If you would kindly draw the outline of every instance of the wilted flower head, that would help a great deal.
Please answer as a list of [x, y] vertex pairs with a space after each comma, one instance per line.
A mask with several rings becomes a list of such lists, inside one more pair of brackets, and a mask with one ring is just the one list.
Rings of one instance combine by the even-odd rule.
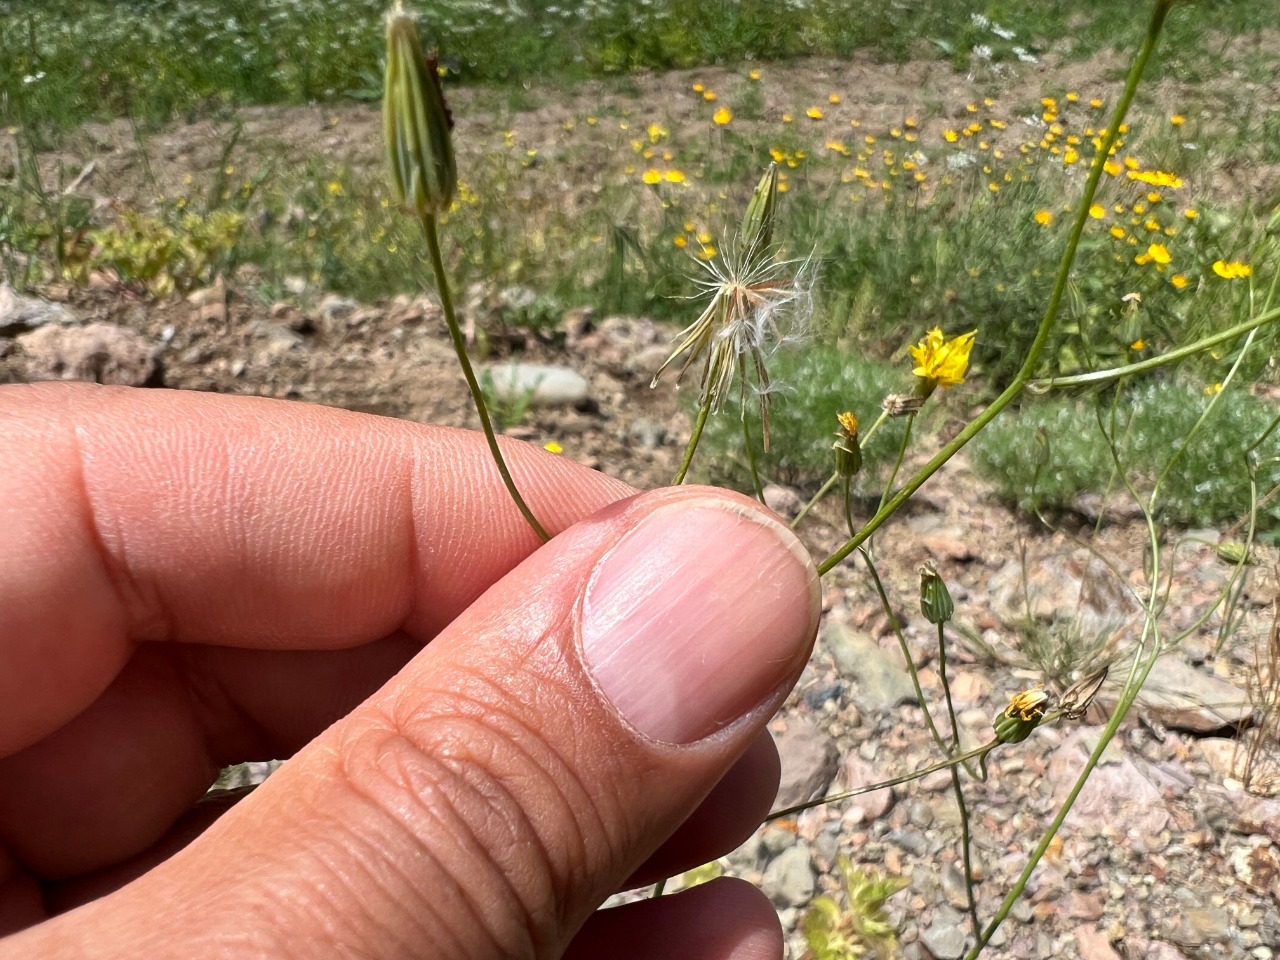
[[1044, 716], [1050, 701], [1050, 695], [1040, 685], [1016, 694], [1006, 708], [995, 716], [993, 724], [997, 739], [1003, 743], [1016, 743], [1024, 741], [1040, 723]]
[[769, 242], [775, 215], [776, 170], [771, 169], [760, 182], [743, 224], [739, 242], [711, 259], [698, 262], [708, 276], [694, 279], [710, 299], [698, 318], [678, 335], [678, 344], [652, 378], [651, 387], [656, 385], [662, 373], [682, 355], [688, 354], [677, 375], [677, 382], [699, 356], [703, 356], [700, 404], [718, 413], [737, 372], [740, 378], [739, 391], [745, 407], [748, 365], [753, 366], [760, 403], [765, 450], [769, 443], [768, 402], [774, 388], [767, 371], [766, 360], [778, 346], [801, 337], [812, 311], [812, 261], [784, 261], [775, 259]]

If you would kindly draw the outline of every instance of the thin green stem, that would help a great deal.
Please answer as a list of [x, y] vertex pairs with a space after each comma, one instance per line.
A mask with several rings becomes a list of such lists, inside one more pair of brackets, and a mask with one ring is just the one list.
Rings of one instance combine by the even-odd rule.
[[903, 435], [895, 462], [882, 494], [880, 504], [878, 509], [882, 509], [903, 464], [909, 444], [916, 413], [912, 412], [908, 415]]
[[518, 490], [499, 447], [483, 395], [468, 356], [464, 337], [456, 316], [441, 253], [435, 215], [428, 213], [421, 216], [420, 221], [446, 322], [457, 358], [473, 400], [491, 454], [507, 490], [526, 521], [544, 543], [551, 537], [532, 512]]
[[839, 472], [834, 472], [791, 522], [790, 527], [794, 530], [813, 507], [817, 505], [840, 479]]
[[[952, 784], [960, 818], [961, 834], [961, 846], [969, 914], [975, 938], [981, 935], [981, 925], [978, 916], [973, 874], [970, 825], [959, 768], [951, 767]], [[958, 752], [960, 743], [959, 727], [947, 674], [945, 635], [945, 624], [939, 621], [937, 628], [939, 659], [939, 675], [945, 698], [952, 737], [948, 754], [953, 755]]]
[[[745, 451], [751, 473], [756, 498], [761, 504], [765, 503], [763, 488], [760, 477], [756, 453], [750, 432], [745, 399], [741, 406], [741, 421], [742, 425]], [[746, 366], [745, 355], [739, 355], [739, 372], [740, 382], [746, 383]]]
[[858, 796], [899, 785], [987, 754], [1002, 744], [998, 739], [994, 739], [959, 756], [948, 758], [917, 771], [829, 796], [797, 804], [769, 814], [765, 819], [766, 823], [789, 816], [822, 805], [839, 802]]
[[1143, 44], [1127, 77], [1124, 89], [1090, 170], [1043, 318], [1022, 365], [1010, 383], [994, 401], [931, 458], [899, 491], [889, 498], [856, 536], [852, 538], [819, 565], [819, 574], [825, 574], [846, 558], [881, 526], [936, 472], [1022, 393], [1033, 374], [1057, 319], [1062, 300], [1068, 286], [1071, 272], [1103, 170], [1103, 166], [1119, 136], [1119, 129], [1132, 103], [1142, 76], [1153, 52], [1171, 0], [1159, 0]]
[[912, 682], [915, 694], [924, 714], [927, 725], [935, 742], [942, 751], [950, 755], [953, 751], [949, 749], [945, 740], [938, 729], [930, 711], [909, 648], [897, 617], [893, 612], [892, 605], [877, 569], [868, 551], [860, 547], [858, 551], [866, 564], [886, 615], [898, 641]]
[[961, 847], [965, 881], [968, 911], [975, 939], [980, 937], [982, 928], [977, 911], [972, 859], [972, 845], [969, 818], [958, 766], [953, 766], [950, 772], [960, 818], [961, 836]]
[[676, 474], [672, 482], [673, 485], [679, 485], [683, 483], [690, 467], [710, 412], [712, 398], [708, 397], [700, 408], [692, 430], [691, 436]]
[[1150, 371], [1204, 351], [1280, 319], [1280, 308], [1274, 308], [1216, 334], [1197, 340], [1190, 344], [1142, 361], [1090, 373], [1028, 381], [1027, 390], [1039, 393], [1060, 387], [1101, 385], [1133, 375]]

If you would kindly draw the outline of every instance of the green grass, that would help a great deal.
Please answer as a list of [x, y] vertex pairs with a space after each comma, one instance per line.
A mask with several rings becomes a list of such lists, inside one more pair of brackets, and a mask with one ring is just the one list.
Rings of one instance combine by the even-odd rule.
[[[1080, 58], [1130, 39], [1146, 14], [1137, 6], [1118, 17], [1114, 0], [1082, 0], [1069, 4], [1008, 0], [981, 6], [989, 25], [975, 24], [972, 5], [940, 0], [902, 2], [817, 0], [786, 5], [758, 0], [712, 5], [697, 0], [660, 0], [644, 7], [622, 0], [553, 4], [538, 0], [512, 4], [436, 0], [424, 25], [453, 74], [466, 82], [541, 83], [633, 71], [817, 55], [842, 57], [868, 50], [881, 59], [946, 58], [961, 68], [999, 69], [1002, 62], [1049, 54]], [[0, 3], [0, 82], [20, 123], [52, 131], [89, 119], [129, 115], [152, 123], [247, 103], [291, 103], [377, 96], [383, 0], [5, 0]], [[1275, 22], [1266, 4], [1246, 0], [1209, 1], [1175, 7], [1168, 24], [1166, 70], [1192, 80], [1217, 70], [1233, 37], [1247, 41]]]
[[[1269, 405], [1237, 386], [1222, 393], [1207, 421], [1193, 435], [1192, 431], [1214, 397], [1213, 386], [1177, 379], [1147, 381], [1123, 391], [1117, 398], [1104, 394], [1087, 398], [1057, 397], [1025, 402], [1015, 416], [1000, 418], [974, 441], [974, 467], [1014, 503], [1051, 511], [1070, 508], [1079, 493], [1108, 490], [1114, 502], [1131, 499], [1117, 475], [1107, 439], [1113, 436], [1126, 474], [1140, 494], [1148, 497], [1157, 479], [1163, 475], [1156, 502], [1163, 521], [1180, 526], [1226, 526], [1244, 521], [1250, 511], [1249, 470], [1253, 464], [1260, 498], [1280, 485], [1280, 439], [1273, 430], [1276, 414]], [[1272, 540], [1280, 523], [1280, 500], [1271, 499], [1258, 510], [1258, 527], [1264, 537]], [[1245, 452], [1264, 439], [1248, 461]]]

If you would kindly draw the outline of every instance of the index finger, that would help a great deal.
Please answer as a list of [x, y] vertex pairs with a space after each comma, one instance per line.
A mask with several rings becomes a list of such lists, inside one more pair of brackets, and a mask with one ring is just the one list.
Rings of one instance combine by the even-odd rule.
[[[480, 435], [308, 405], [254, 398], [62, 384], [0, 387], [0, 727], [0, 757], [41, 738], [94, 701], [141, 641], [172, 641], [270, 649], [339, 649], [403, 631], [425, 641], [539, 544], [506, 492]], [[627, 485], [525, 444], [503, 443], [518, 488], [551, 534], [633, 492]]]

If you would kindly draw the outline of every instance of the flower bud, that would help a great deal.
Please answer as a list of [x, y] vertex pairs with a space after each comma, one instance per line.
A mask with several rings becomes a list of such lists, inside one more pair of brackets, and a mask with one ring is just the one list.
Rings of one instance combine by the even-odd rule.
[[858, 434], [858, 418], [851, 411], [836, 415], [840, 426], [834, 446], [837, 473], [842, 479], [849, 480], [858, 473], [863, 463]]
[[434, 54], [424, 55], [413, 18], [398, 4], [386, 18], [386, 59], [383, 107], [385, 141], [393, 199], [403, 211], [420, 217], [448, 210], [458, 181], [451, 138], [452, 118], [445, 103]]
[[763, 254], [772, 244], [775, 219], [778, 181], [779, 177], [777, 163], [771, 163], [756, 187], [742, 221], [739, 237], [740, 250], [745, 257]]
[[1013, 697], [1009, 705], [994, 718], [993, 722], [996, 738], [1001, 743], [1019, 743], [1026, 739], [1039, 724], [1043, 717], [1050, 698], [1048, 693], [1041, 686], [1021, 692]]
[[936, 625], [950, 621], [954, 612], [954, 603], [945, 582], [939, 575], [933, 563], [927, 562], [920, 566], [920, 593], [921, 611], [929, 622]]

